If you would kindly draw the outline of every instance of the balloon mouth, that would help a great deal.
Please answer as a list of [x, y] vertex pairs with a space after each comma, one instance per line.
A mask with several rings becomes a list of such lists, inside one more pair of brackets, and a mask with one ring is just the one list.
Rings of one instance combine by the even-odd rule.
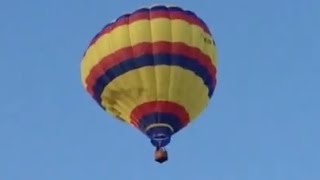
[[167, 146], [170, 142], [170, 137], [168, 137], [164, 139], [151, 139], [151, 144], [156, 147], [163, 147]]
[[150, 137], [151, 141], [151, 143], [154, 145], [152, 146], [159, 147], [164, 147], [169, 144], [171, 140], [171, 136], [167, 134], [159, 133], [158, 134], [154, 134]]
[[146, 135], [150, 138], [152, 144], [156, 147], [163, 147], [169, 144], [171, 140], [171, 137], [173, 133], [170, 127], [162, 125], [163, 124], [157, 124], [150, 128], [146, 131]]
[[162, 141], [170, 139], [169, 138], [169, 136], [165, 134], [159, 133], [161, 134], [154, 134], [152, 137], [153, 140], [158, 141]]

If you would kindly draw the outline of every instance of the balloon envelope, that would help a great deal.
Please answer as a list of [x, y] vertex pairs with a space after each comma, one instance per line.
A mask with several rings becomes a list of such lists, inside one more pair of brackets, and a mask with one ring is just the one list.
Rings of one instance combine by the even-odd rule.
[[119, 119], [139, 129], [150, 138], [153, 145], [157, 147], [163, 147], [170, 143], [171, 137], [195, 119], [206, 107], [213, 94], [216, 84], [216, 50], [215, 43], [207, 26], [195, 13], [178, 7], [157, 5], [146, 8], [142, 8], [122, 16], [105, 26], [92, 40], [83, 57], [81, 65], [81, 76], [84, 87], [102, 108]]

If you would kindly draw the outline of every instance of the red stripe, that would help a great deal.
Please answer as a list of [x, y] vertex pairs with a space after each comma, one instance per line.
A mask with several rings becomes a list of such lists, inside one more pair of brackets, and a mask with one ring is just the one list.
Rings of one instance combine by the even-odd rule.
[[190, 122], [189, 114], [184, 107], [176, 103], [168, 101], [150, 101], [152, 102], [147, 102], [140, 105], [139, 105], [133, 109], [130, 115], [131, 122], [134, 126], [138, 126], [139, 122], [139, 121], [142, 117], [151, 113], [157, 112], [164, 113], [170, 113], [175, 114], [180, 120], [184, 127], [185, 126]]
[[130, 16], [123, 16], [125, 17], [119, 19], [115, 22], [105, 28], [91, 41], [90, 45], [94, 44], [101, 36], [110, 32], [116, 28], [123, 25], [130, 24], [136, 21], [141, 20], [151, 20], [157, 18], [167, 18], [172, 20], [177, 19], [183, 20], [191, 24], [197, 25], [198, 26], [202, 28], [206, 33], [210, 34], [208, 27], [201, 22], [196, 16], [187, 14], [182, 11], [178, 11], [160, 10], [153, 10], [149, 11], [144, 11], [132, 13]]
[[90, 94], [93, 94], [93, 87], [97, 79], [101, 76], [109, 69], [118, 64], [131, 58], [140, 56], [146, 54], [151, 54], [166, 53], [183, 55], [196, 60], [207, 69], [214, 81], [215, 81], [216, 68], [212, 63], [210, 57], [203, 53], [198, 48], [190, 47], [183, 43], [177, 42], [173, 43], [169, 42], [162, 42], [150, 43], [144, 42], [146, 43], [141, 43], [131, 47], [127, 47], [119, 50], [105, 57], [96, 65], [92, 68], [86, 80], [87, 85], [87, 89]]

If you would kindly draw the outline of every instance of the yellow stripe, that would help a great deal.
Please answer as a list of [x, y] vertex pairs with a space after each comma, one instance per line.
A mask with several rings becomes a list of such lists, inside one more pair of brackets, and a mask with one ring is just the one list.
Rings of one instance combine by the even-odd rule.
[[207, 105], [209, 99], [207, 95], [208, 91], [201, 78], [197, 76], [192, 72], [176, 66], [159, 65], [157, 66], [149, 66], [130, 71], [118, 77], [109, 84], [104, 90], [101, 96], [102, 100], [102, 104], [111, 114], [115, 114], [128, 122], [130, 121], [130, 113], [136, 106], [146, 102], [157, 100], [167, 100], [175, 102], [185, 107], [189, 114], [191, 119], [195, 119]]
[[202, 28], [196, 25], [192, 25], [185, 21], [181, 20], [172, 20], [165, 18], [158, 18], [150, 21], [148, 20], [139, 20], [129, 25], [123, 25], [116, 28], [112, 31], [100, 37], [96, 42], [96, 43], [89, 47], [83, 59], [81, 66], [81, 75], [83, 85], [86, 86], [85, 79], [89, 74], [90, 70], [104, 57], [120, 49], [138, 44], [144, 42], [155, 42], [159, 41], [176, 42], [182, 42], [190, 46], [199, 48], [203, 53], [208, 55], [211, 59], [212, 63], [216, 65], [216, 47], [212, 44], [204, 43], [204, 38], [210, 39], [212, 40], [211, 36], [202, 30]]

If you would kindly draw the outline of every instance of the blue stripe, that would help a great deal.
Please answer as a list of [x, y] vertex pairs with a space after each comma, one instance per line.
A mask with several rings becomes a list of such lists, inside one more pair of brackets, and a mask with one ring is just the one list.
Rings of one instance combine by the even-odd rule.
[[117, 77], [129, 71], [147, 66], [164, 65], [169, 65], [178, 66], [185, 69], [189, 70], [193, 72], [202, 79], [205, 85], [208, 89], [208, 96], [210, 99], [213, 93], [214, 87], [213, 80], [206, 68], [195, 60], [181, 55], [167, 54], [157, 54], [153, 55], [148, 54], [137, 57], [131, 58], [116, 65], [109, 69], [102, 75], [98, 78], [93, 87], [93, 97], [100, 105], [102, 98], [101, 100], [101, 95], [105, 87], [113, 80]]
[[183, 126], [179, 118], [174, 114], [170, 113], [154, 112], [155, 113], [151, 113], [144, 116], [138, 121], [139, 123], [139, 128], [140, 130], [145, 131], [146, 128], [151, 125], [154, 124], [160, 123], [169, 125], [174, 129], [174, 133], [178, 132], [179, 130], [183, 128]]

